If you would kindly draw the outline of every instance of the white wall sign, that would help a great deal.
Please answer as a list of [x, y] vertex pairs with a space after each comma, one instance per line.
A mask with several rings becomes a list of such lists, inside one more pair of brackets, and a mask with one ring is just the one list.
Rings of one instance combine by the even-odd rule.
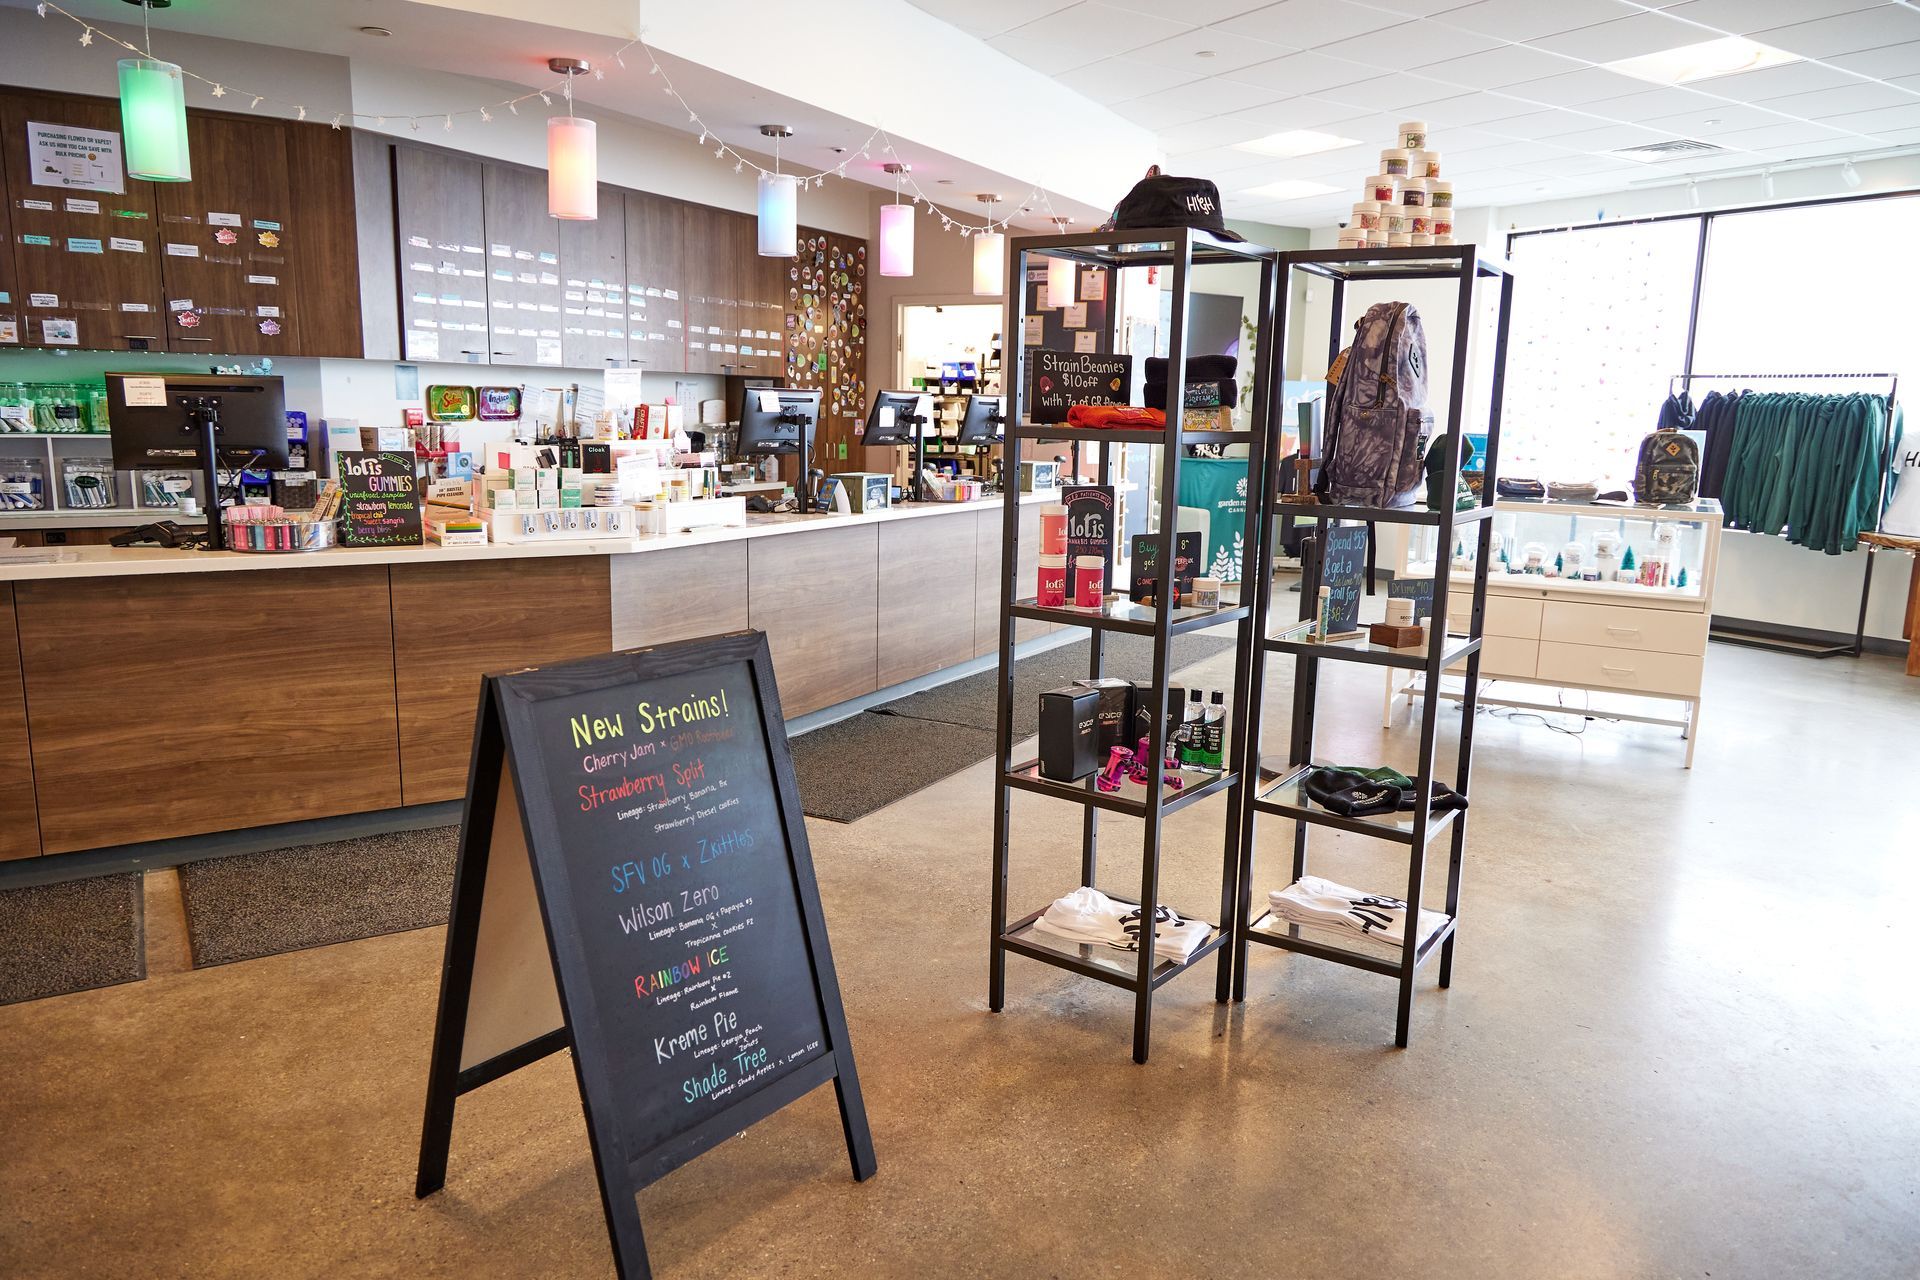
[[27, 127], [31, 181], [34, 185], [123, 193], [125, 188], [120, 133], [29, 121]]

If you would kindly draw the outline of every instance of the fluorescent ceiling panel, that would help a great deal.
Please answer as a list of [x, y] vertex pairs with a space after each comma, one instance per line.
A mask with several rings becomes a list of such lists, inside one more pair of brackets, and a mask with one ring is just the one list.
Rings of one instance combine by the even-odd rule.
[[1729, 36], [1602, 64], [1609, 70], [1638, 79], [1665, 85], [1677, 85], [1724, 76], [1761, 70], [1803, 60], [1798, 55], [1741, 37]]
[[1361, 140], [1310, 130], [1290, 130], [1236, 144], [1237, 149], [1280, 158], [1296, 158], [1358, 145]]

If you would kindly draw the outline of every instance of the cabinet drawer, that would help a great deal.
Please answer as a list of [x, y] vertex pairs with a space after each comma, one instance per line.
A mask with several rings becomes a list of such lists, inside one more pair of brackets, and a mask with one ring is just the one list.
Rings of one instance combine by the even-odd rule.
[[1546, 603], [1540, 634], [1543, 640], [1584, 645], [1698, 656], [1705, 653], [1709, 621], [1706, 613], [1680, 612], [1661, 609], [1551, 601]]
[[1700, 690], [1703, 662], [1702, 656], [1623, 649], [1543, 640], [1539, 646], [1537, 675], [1540, 680], [1659, 695], [1696, 697]]
[[[1535, 675], [1540, 645], [1536, 640], [1489, 634], [1483, 637], [1480, 673], [1482, 679], [1505, 676], [1530, 678]], [[1463, 658], [1449, 667], [1448, 671], [1456, 673], [1463, 671], [1467, 660]]]
[[[1486, 599], [1483, 634], [1489, 637], [1498, 636], [1535, 639], [1541, 636], [1543, 600], [1500, 595], [1489, 592]], [[1450, 594], [1448, 613], [1453, 630], [1459, 633], [1467, 632], [1471, 608], [1470, 589], [1456, 585], [1453, 590], [1459, 594]]]

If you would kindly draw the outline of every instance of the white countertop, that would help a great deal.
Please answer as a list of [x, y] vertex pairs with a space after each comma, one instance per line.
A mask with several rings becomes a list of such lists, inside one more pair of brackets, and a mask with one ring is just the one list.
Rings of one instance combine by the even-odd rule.
[[[968, 503], [912, 503], [869, 515], [749, 514], [747, 525], [630, 539], [562, 540], [446, 547], [436, 545], [366, 548], [338, 548], [308, 553], [207, 552], [149, 547], [116, 548], [108, 546], [26, 548], [16, 552], [0, 551], [0, 581], [14, 581], [439, 562], [631, 554], [699, 546], [788, 533], [822, 531], [1002, 508], [999, 498]], [[1018, 495], [1021, 504], [1058, 501], [1057, 491]]]

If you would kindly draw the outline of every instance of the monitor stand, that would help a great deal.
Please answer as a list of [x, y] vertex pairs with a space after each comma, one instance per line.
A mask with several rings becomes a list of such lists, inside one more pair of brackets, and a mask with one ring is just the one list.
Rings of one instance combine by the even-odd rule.
[[179, 400], [185, 415], [183, 430], [196, 436], [195, 446], [206, 487], [206, 500], [204, 506], [206, 533], [202, 548], [208, 551], [227, 550], [220, 496], [217, 448], [219, 401], [218, 396], [181, 396]]
[[926, 501], [925, 483], [923, 476], [925, 464], [925, 437], [922, 430], [928, 419], [921, 415], [906, 415], [901, 419], [913, 432], [913, 440], [910, 483], [907, 490], [911, 501]]

